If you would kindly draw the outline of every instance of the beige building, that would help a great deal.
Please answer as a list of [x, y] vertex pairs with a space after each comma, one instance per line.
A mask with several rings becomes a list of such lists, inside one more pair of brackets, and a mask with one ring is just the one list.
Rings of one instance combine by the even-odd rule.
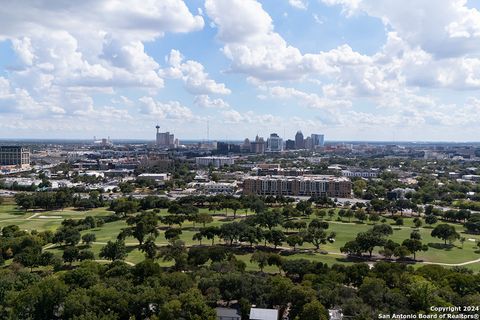
[[30, 166], [30, 151], [26, 148], [19, 146], [0, 146], [0, 166], [10, 166], [21, 167], [21, 168]]
[[350, 198], [352, 187], [350, 180], [342, 177], [339, 178], [331, 176], [306, 175], [304, 176], [266, 176], [250, 177], [244, 180], [244, 194], [270, 195], [297, 196], [322, 196], [346, 198]]

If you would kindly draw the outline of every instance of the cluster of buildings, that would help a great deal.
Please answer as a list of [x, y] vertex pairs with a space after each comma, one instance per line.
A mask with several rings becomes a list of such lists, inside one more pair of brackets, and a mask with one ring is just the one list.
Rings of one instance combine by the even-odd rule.
[[324, 147], [324, 134], [313, 134], [305, 138], [302, 132], [298, 131], [295, 136], [295, 140], [289, 139], [285, 141], [276, 133], [271, 133], [266, 141], [261, 137], [256, 136], [254, 141], [250, 142], [247, 137], [241, 147], [242, 150], [247, 150], [252, 153], [261, 154], [268, 152], [280, 152], [286, 150], [317, 150]]

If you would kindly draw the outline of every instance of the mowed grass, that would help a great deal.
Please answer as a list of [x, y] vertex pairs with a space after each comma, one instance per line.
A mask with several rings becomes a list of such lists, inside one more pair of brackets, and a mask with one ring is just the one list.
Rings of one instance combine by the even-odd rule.
[[[63, 210], [45, 211], [31, 211], [27, 212], [17, 209], [14, 204], [5, 204], [0, 206], [0, 227], [13, 224], [19, 225], [21, 229], [42, 231], [47, 230], [55, 231], [64, 219], [81, 219], [87, 216], [103, 217], [114, 214], [105, 208], [100, 208], [87, 211], [78, 211], [68, 208]], [[440, 263], [453, 264], [475, 260], [480, 258], [480, 252], [475, 242], [480, 240], [480, 236], [465, 234], [461, 224], [453, 224], [462, 237], [467, 239], [463, 245], [458, 241], [454, 242], [453, 246], [445, 248], [441, 239], [430, 237], [432, 227], [422, 227], [418, 229], [422, 236], [423, 243], [429, 245], [429, 250], [425, 252], [417, 252], [417, 260]], [[285, 256], [287, 259], [300, 258], [323, 262], [328, 264], [339, 263], [351, 263], [340, 255], [340, 248], [348, 241], [353, 240], [358, 233], [366, 231], [374, 226], [371, 222], [359, 223], [353, 217], [349, 223], [346, 218], [344, 222], [338, 221], [336, 216], [323, 219], [330, 224], [328, 232], [334, 231], [337, 235], [334, 243], [328, 243], [320, 247], [322, 251], [328, 252], [328, 254], [314, 253], [312, 244], [307, 243], [297, 248], [309, 250], [313, 253], [297, 253]], [[97, 239], [91, 249], [99, 260], [99, 253], [104, 244], [110, 240], [114, 241], [121, 230], [128, 226], [124, 220], [118, 220], [93, 229], [82, 231], [82, 234], [89, 233], [94, 233]], [[389, 238], [399, 243], [408, 238], [413, 230], [413, 218], [404, 217], [404, 226], [393, 226], [393, 220], [388, 218], [386, 223], [391, 225], [395, 232]], [[203, 226], [186, 220], [182, 225], [182, 233], [180, 237], [188, 246], [197, 245], [199, 241], [193, 241], [192, 236]], [[132, 237], [127, 237], [126, 242], [129, 252], [126, 261], [137, 263], [144, 259], [143, 253], [138, 250], [138, 241]], [[213, 215], [214, 221], [206, 226], [220, 226], [225, 223], [232, 221], [233, 213], [230, 209], [225, 218], [225, 211], [218, 211], [214, 213], [205, 208], [201, 208], [199, 212], [207, 212]], [[250, 254], [236, 256], [246, 263], [248, 270], [258, 270], [257, 265], [250, 262]], [[157, 245], [166, 245], [167, 241], [164, 236], [164, 231], [168, 226], [160, 224], [160, 234], [156, 241]], [[466, 265], [466, 267], [476, 271], [480, 271], [480, 263]], [[236, 221], [241, 221], [245, 216], [244, 210], [238, 210]], [[48, 249], [57, 254], [61, 255], [61, 248], [55, 246]], [[299, 218], [308, 223], [316, 217], [312, 216], [305, 218]], [[283, 251], [288, 252], [292, 251], [285, 242]], [[278, 272], [276, 266], [264, 271], [273, 272]], [[212, 243], [207, 238], [201, 242], [205, 245]], [[162, 209], [160, 215], [167, 215], [167, 210]], [[220, 239], [216, 238], [214, 243], [223, 243]], [[164, 266], [171, 265], [171, 262], [162, 262]], [[380, 248], [376, 248], [374, 254], [378, 254]], [[291, 233], [293, 230], [283, 230]], [[417, 267], [424, 264], [417, 263]], [[248, 216], [254, 213], [247, 212]]]

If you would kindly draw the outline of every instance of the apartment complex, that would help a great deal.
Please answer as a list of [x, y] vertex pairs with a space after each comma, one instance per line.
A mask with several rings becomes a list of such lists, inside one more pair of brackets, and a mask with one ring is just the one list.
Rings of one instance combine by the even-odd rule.
[[306, 176], [266, 176], [250, 177], [244, 180], [244, 187], [243, 192], [246, 194], [268, 195], [301, 196], [322, 196], [346, 198], [350, 198], [352, 186], [348, 178], [328, 176], [310, 175]]
[[209, 157], [197, 157], [196, 159], [196, 163], [197, 167], [205, 167], [212, 166], [216, 168], [218, 168], [222, 167], [226, 165], [233, 165], [235, 162], [234, 158], [228, 157], [207, 156]]
[[30, 151], [24, 147], [18, 146], [0, 146], [0, 166], [8, 166], [25, 167], [30, 165]]

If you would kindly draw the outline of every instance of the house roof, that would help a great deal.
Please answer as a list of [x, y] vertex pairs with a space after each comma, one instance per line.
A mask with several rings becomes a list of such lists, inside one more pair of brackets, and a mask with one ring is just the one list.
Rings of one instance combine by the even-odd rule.
[[252, 308], [251, 307], [250, 314], [250, 319], [253, 320], [278, 320], [278, 310], [274, 309], [273, 309]]

